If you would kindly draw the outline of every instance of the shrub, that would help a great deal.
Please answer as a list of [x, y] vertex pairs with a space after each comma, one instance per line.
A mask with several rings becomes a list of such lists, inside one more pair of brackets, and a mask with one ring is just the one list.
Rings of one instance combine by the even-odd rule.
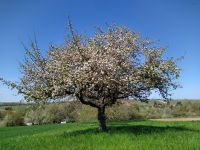
[[0, 111], [0, 121], [3, 117], [3, 114], [1, 110]]
[[96, 121], [97, 111], [96, 109], [85, 105], [82, 105], [81, 109], [79, 110], [78, 115], [77, 121], [82, 122]]
[[4, 109], [6, 110], [4, 111], [12, 111], [14, 109], [10, 106], [6, 106]]
[[135, 103], [133, 103], [126, 101], [122, 103], [118, 103], [116, 104], [111, 108], [109, 108], [106, 112], [108, 121], [109, 120], [126, 120], [135, 119], [139, 119], [144, 117], [142, 113], [139, 113], [139, 106]]
[[55, 123], [59, 123], [63, 121], [70, 122], [78, 120], [78, 116], [80, 107], [80, 103], [74, 102], [69, 102], [67, 103], [62, 103], [60, 104], [56, 103], [45, 105], [42, 107], [30, 108], [29, 111], [27, 111], [25, 118], [25, 123], [40, 124]]
[[13, 126], [20, 125], [24, 125], [24, 119], [25, 111], [19, 108], [17, 109], [15, 110], [17, 111], [11, 111], [8, 113], [6, 115], [3, 120], [4, 127], [5, 126]]

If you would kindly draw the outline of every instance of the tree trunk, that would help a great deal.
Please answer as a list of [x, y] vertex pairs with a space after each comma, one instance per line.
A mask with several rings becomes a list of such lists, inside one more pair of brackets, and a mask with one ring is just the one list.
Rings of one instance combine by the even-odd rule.
[[107, 131], [106, 124], [105, 108], [106, 107], [101, 107], [99, 108], [98, 109], [98, 115], [99, 127], [99, 131], [103, 131], [103, 132]]

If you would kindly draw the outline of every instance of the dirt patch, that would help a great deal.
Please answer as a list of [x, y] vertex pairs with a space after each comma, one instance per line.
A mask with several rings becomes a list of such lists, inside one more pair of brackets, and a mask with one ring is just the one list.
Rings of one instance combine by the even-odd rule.
[[164, 121], [168, 122], [173, 121], [185, 121], [183, 122], [192, 121], [200, 121], [200, 118], [166, 118], [162, 119], [151, 119], [149, 120], [158, 121]]

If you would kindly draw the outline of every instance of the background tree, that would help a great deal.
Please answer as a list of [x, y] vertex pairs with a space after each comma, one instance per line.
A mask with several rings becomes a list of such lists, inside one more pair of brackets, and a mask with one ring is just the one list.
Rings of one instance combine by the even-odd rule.
[[46, 57], [42, 57], [41, 53], [35, 41], [33, 42], [30, 50], [26, 48], [26, 55], [24, 63], [21, 64], [22, 72], [22, 76], [19, 83], [14, 83], [1, 79], [5, 84], [17, 89], [19, 93], [25, 94], [25, 99], [39, 103], [51, 100], [56, 100], [71, 95], [75, 96], [77, 100], [84, 104], [89, 105], [98, 109], [99, 130], [106, 131], [106, 123], [105, 108], [115, 103], [118, 99], [122, 99], [130, 97], [142, 101], [146, 100], [151, 93], [152, 90], [157, 90], [165, 100], [170, 96], [169, 91], [177, 88], [177, 84], [173, 81], [179, 77], [179, 71], [173, 58], [164, 58], [163, 55], [165, 49], [157, 46], [148, 40], [143, 39], [136, 33], [124, 27], [110, 26], [105, 30], [98, 28], [94, 36], [89, 38], [85, 36], [75, 33], [70, 23], [69, 27], [71, 35], [62, 46], [50, 46]]

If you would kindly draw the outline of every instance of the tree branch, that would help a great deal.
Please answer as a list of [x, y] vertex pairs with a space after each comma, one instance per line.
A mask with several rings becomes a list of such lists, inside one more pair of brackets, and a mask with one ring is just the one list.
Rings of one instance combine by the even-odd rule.
[[77, 94], [76, 93], [76, 97], [80, 100], [80, 102], [86, 105], [87, 105], [97, 108], [101, 108], [99, 106], [95, 104], [90, 101], [86, 101], [85, 102], [84, 97], [82, 93], [83, 90], [79, 90], [81, 91]]

